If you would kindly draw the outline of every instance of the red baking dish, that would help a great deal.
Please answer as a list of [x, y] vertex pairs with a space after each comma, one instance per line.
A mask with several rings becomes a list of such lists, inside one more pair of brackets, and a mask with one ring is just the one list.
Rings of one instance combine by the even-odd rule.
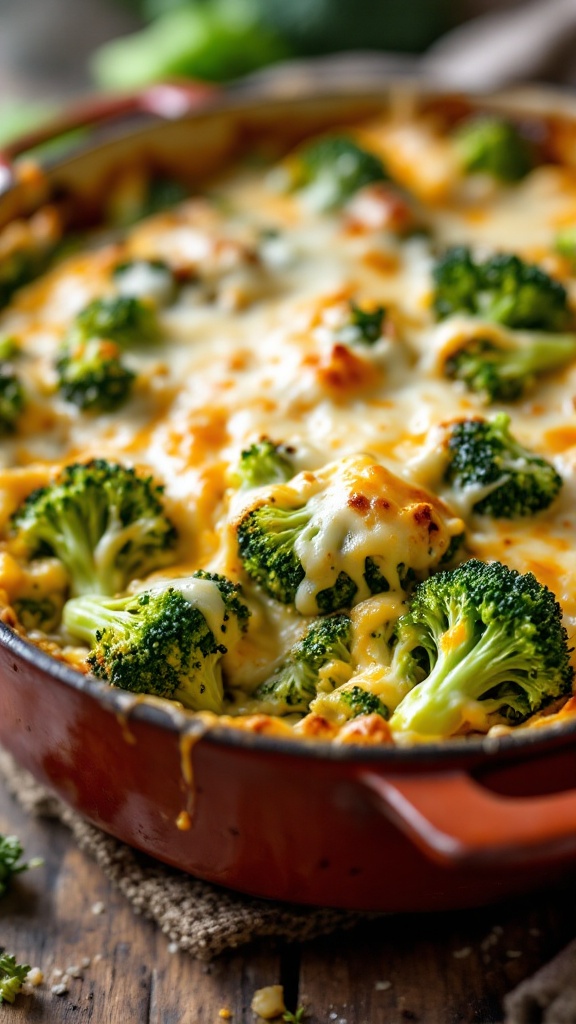
[[[422, 745], [411, 749], [341, 746], [275, 738], [207, 724], [166, 704], [141, 702], [55, 660], [0, 624], [0, 742], [41, 781], [97, 826], [167, 863], [224, 886], [265, 897], [318, 905], [382, 911], [419, 910], [473, 906], [526, 890], [576, 867], [576, 720], [500, 737]], [[160, 86], [136, 97], [83, 107], [49, 131], [30, 136], [5, 155], [1, 223], [45, 200], [47, 191], [69, 196], [72, 221], [97, 209], [99, 195], [120, 166], [141, 160], [193, 179], [217, 169], [247, 145], [269, 139], [291, 143], [309, 132], [383, 109], [389, 93], [263, 101], [214, 94], [202, 87]], [[66, 130], [113, 119], [114, 129], [105, 141], [51, 165], [42, 184], [12, 162], [19, 153]], [[565, 100], [554, 98], [529, 106], [565, 132], [576, 132]], [[155, 113], [170, 119], [118, 132], [121, 117]], [[517, 105], [520, 101], [503, 99], [490, 102]], [[441, 102], [424, 95], [415, 102]]]

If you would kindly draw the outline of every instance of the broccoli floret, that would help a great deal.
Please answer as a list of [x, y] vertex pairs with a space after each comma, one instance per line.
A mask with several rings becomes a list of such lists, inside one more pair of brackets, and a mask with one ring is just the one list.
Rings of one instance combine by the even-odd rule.
[[53, 484], [32, 492], [11, 518], [12, 531], [29, 555], [53, 554], [64, 564], [70, 576], [71, 592], [76, 595], [90, 593], [112, 595], [123, 590], [132, 579], [147, 574], [171, 560], [177, 531], [164, 513], [160, 498], [163, 490], [154, 484], [152, 478], [139, 476], [133, 469], [101, 460], [94, 460], [84, 464], [74, 464], [65, 468]]
[[562, 479], [550, 462], [526, 449], [513, 437], [509, 429], [510, 419], [505, 413], [499, 413], [489, 421], [479, 419], [465, 420], [452, 425], [448, 441], [450, 462], [445, 475], [446, 481], [458, 491], [479, 494], [479, 499], [471, 506], [475, 512], [499, 518], [514, 518], [530, 515], [547, 508], [556, 497], [562, 485]]
[[385, 720], [389, 720], [390, 714], [389, 708], [376, 693], [362, 685], [360, 685], [352, 679], [344, 682], [338, 681], [335, 687], [330, 691], [319, 689], [316, 695], [310, 704], [309, 711], [326, 719], [331, 722], [342, 725], [346, 722], [360, 716], [376, 714]]
[[157, 340], [159, 331], [156, 314], [153, 306], [137, 298], [120, 295], [95, 299], [76, 315], [71, 331], [71, 339], [85, 341], [94, 338], [107, 339], [121, 346], [135, 346]]
[[294, 474], [293, 464], [291, 458], [292, 450], [284, 445], [275, 443], [268, 438], [264, 438], [242, 451], [236, 474], [238, 481], [242, 487], [247, 489], [275, 483], [282, 483], [292, 478]]
[[518, 338], [509, 337], [501, 340], [472, 337], [447, 360], [443, 369], [448, 377], [462, 381], [470, 391], [477, 393], [488, 403], [499, 401], [512, 402], [520, 398], [533, 387], [540, 375], [563, 367], [576, 358], [576, 334], [550, 334], [534, 332]]
[[249, 612], [242, 599], [240, 587], [218, 575], [199, 572], [190, 577], [170, 581], [122, 599], [110, 599], [89, 595], [73, 599], [64, 608], [64, 624], [69, 633], [88, 643], [93, 648], [88, 660], [93, 673], [115, 687], [179, 701], [193, 711], [222, 712], [223, 689], [221, 659], [246, 629]]
[[576, 265], [576, 227], [570, 226], [559, 231], [556, 236], [554, 242], [554, 248], [559, 254], [569, 261], [573, 270]]
[[19, 621], [27, 632], [38, 630], [49, 633], [56, 629], [61, 619], [62, 610], [64, 605], [64, 599], [60, 600], [56, 597], [45, 597], [37, 598], [25, 597], [14, 600], [13, 606]]
[[10, 360], [19, 354], [20, 350], [20, 341], [16, 336], [10, 335], [0, 337], [0, 363]]
[[113, 197], [110, 211], [110, 216], [113, 223], [121, 227], [128, 227], [145, 218], [167, 210], [188, 198], [189, 190], [182, 184], [174, 179], [163, 176], [154, 176], [143, 182], [131, 182], [131, 187], [125, 192]]
[[374, 182], [387, 180], [388, 175], [380, 158], [346, 136], [331, 136], [315, 140], [302, 147], [289, 163], [293, 188], [303, 193], [310, 206], [323, 212], [343, 206], [359, 189]]
[[[285, 604], [295, 604], [298, 611], [304, 615], [326, 614], [347, 608], [375, 593], [402, 589], [440, 563], [450, 546], [454, 535], [462, 532], [462, 521], [446, 518], [446, 508], [421, 490], [412, 488], [364, 455], [350, 457], [324, 468], [318, 475], [302, 474], [276, 492], [274, 488], [241, 514], [237, 528], [239, 553], [245, 570], [272, 597]], [[360, 554], [368, 544], [373, 547], [370, 554]], [[325, 587], [326, 578], [335, 582]]]
[[389, 711], [387, 707], [376, 694], [366, 690], [357, 685], [351, 687], [342, 689], [341, 696], [341, 700], [349, 710], [352, 718], [362, 715], [377, 714], [387, 720], [389, 717]]
[[477, 313], [477, 298], [480, 287], [480, 278], [478, 266], [473, 259], [470, 249], [464, 246], [453, 246], [446, 250], [444, 254], [435, 262], [433, 270], [434, 296], [434, 312], [439, 320], [458, 312]]
[[284, 509], [272, 504], [267, 504], [250, 511], [241, 521], [238, 528], [238, 547], [245, 571], [266, 589], [268, 594], [284, 604], [293, 603], [299, 586], [306, 574], [295, 551], [294, 546], [303, 529], [308, 526], [311, 517], [306, 508]]
[[523, 575], [497, 562], [489, 564], [472, 559], [452, 571], [441, 572], [425, 581], [416, 588], [410, 610], [398, 620], [395, 634], [404, 654], [405, 664], [413, 660], [416, 671], [424, 672], [425, 677], [412, 688], [399, 704], [391, 720], [391, 728], [432, 736], [451, 736], [465, 728], [483, 731], [496, 722], [516, 724], [551, 701], [570, 693], [573, 677], [566, 631], [562, 625], [561, 610], [553, 594], [530, 573]]
[[383, 325], [385, 314], [385, 308], [379, 305], [373, 309], [364, 309], [351, 300], [349, 304], [350, 316], [348, 322], [338, 329], [335, 336], [337, 341], [347, 344], [359, 344], [372, 347], [382, 336]]
[[439, 320], [461, 311], [510, 327], [554, 332], [569, 328], [571, 321], [566, 291], [561, 283], [553, 279], [537, 266], [526, 263], [515, 254], [497, 253], [483, 262], [474, 259], [469, 248], [460, 246], [449, 248], [437, 261], [433, 270], [434, 286], [434, 309]]
[[534, 156], [533, 149], [512, 123], [503, 118], [495, 116], [484, 116], [471, 118], [459, 126], [454, 135], [458, 153], [464, 170], [470, 173], [477, 172], [485, 173], [503, 182], [515, 182], [526, 176], [534, 167]]
[[69, 593], [69, 576], [67, 570], [59, 559], [52, 557], [34, 558], [26, 562], [19, 560], [19, 572], [8, 589], [9, 600], [21, 624], [27, 632], [37, 630], [47, 633], [53, 633], [59, 626], [64, 605]]
[[[283, 509], [274, 504], [260, 506], [246, 514], [238, 528], [238, 547], [245, 571], [263, 587], [271, 597], [285, 604], [295, 603], [296, 593], [306, 574], [294, 547], [312, 520], [312, 513], [305, 508]], [[357, 585], [346, 572], [341, 570], [333, 586], [318, 591], [315, 599], [316, 611], [326, 615], [352, 605], [358, 589]]]
[[38, 277], [48, 266], [57, 247], [52, 243], [18, 249], [4, 256], [0, 262], [0, 309], [7, 305], [18, 290]]
[[338, 683], [327, 674], [320, 675], [321, 670], [334, 661], [348, 665], [351, 661], [350, 649], [352, 629], [350, 619], [345, 615], [337, 615], [322, 619], [312, 625], [301, 640], [292, 647], [285, 662], [274, 672], [272, 676], [258, 687], [253, 696], [257, 700], [265, 704], [267, 713], [277, 715], [299, 712], [305, 713], [317, 693], [319, 685], [332, 688]]
[[20, 991], [31, 969], [29, 965], [22, 964], [18, 964], [14, 956], [4, 953], [0, 953], [0, 1003], [4, 1002], [13, 1004], [17, 995]]
[[25, 392], [19, 377], [8, 363], [0, 363], [0, 437], [14, 433], [25, 407]]
[[14, 876], [27, 870], [38, 866], [42, 863], [41, 859], [36, 858], [29, 862], [25, 862], [21, 860], [23, 853], [23, 848], [18, 838], [12, 835], [6, 836], [0, 834], [0, 897], [4, 895], [8, 888]]
[[118, 346], [113, 342], [97, 338], [93, 338], [86, 341], [78, 341], [66, 347], [58, 359], [56, 365], [58, 380], [58, 388], [65, 400], [75, 405], [83, 411], [100, 413], [113, 412], [125, 403], [130, 396], [136, 375], [122, 363]]

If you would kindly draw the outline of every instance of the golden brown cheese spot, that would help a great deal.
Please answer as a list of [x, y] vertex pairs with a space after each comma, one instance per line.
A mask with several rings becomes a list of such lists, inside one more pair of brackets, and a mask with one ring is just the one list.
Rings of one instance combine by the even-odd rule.
[[294, 726], [294, 733], [298, 736], [308, 739], [325, 740], [331, 740], [338, 734], [338, 728], [336, 724], [329, 721], [320, 714], [310, 713]]
[[576, 446], [576, 426], [569, 424], [564, 424], [545, 432], [543, 439], [547, 451], [551, 454], [561, 453], [575, 446]]
[[380, 745], [390, 745], [394, 742], [390, 728], [387, 722], [378, 714], [370, 714], [358, 716], [342, 726], [335, 740], [337, 744], [345, 745], [352, 744], [365, 746]]
[[273, 736], [290, 738], [293, 736], [293, 732], [289, 725], [281, 719], [262, 714], [256, 715], [244, 716], [230, 720], [229, 724], [241, 727], [244, 731], [259, 735]]
[[382, 374], [374, 365], [352, 351], [348, 346], [341, 344], [334, 344], [327, 355], [313, 354], [303, 360], [304, 366], [309, 366], [315, 370], [315, 375], [321, 388], [334, 393], [336, 398], [345, 397], [347, 393], [352, 393], [375, 385]]
[[362, 258], [363, 265], [369, 270], [385, 277], [395, 274], [399, 267], [398, 257], [393, 253], [388, 253], [376, 249], [366, 252]]

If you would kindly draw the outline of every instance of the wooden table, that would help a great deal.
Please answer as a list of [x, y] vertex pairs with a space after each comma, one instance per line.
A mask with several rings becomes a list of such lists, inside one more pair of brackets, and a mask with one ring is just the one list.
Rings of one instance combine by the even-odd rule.
[[[501, 997], [555, 954], [576, 932], [576, 889], [549, 892], [503, 906], [465, 913], [397, 916], [374, 921], [350, 933], [297, 946], [270, 943], [222, 957], [208, 966], [183, 953], [170, 953], [167, 939], [151, 924], [135, 916], [129, 906], [88, 858], [78, 851], [64, 826], [28, 819], [0, 787], [0, 832], [20, 835], [28, 856], [43, 855], [45, 866], [22, 876], [0, 904], [0, 943], [20, 960], [42, 968], [47, 981], [29, 997], [19, 997], [14, 1007], [0, 1008], [1, 1024], [45, 1022], [51, 1024], [222, 1024], [221, 1009], [230, 1010], [232, 1024], [254, 1024], [250, 1004], [255, 989], [282, 982], [290, 1007], [303, 1002], [309, 1007], [308, 1024], [481, 1024], [501, 1021]], [[81, 979], [71, 980], [68, 995], [54, 996], [49, 989], [52, 970], [79, 964], [84, 957], [92, 958]], [[101, 915], [91, 910], [98, 902], [105, 906]]]

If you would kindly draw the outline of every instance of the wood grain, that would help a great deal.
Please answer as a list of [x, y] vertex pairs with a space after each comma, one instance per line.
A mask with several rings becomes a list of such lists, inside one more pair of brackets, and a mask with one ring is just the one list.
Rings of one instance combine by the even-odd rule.
[[[221, 1024], [220, 1009], [230, 1010], [232, 1024], [254, 1024], [250, 1004], [256, 988], [277, 983], [284, 984], [289, 1007], [303, 1001], [309, 1009], [307, 1024], [407, 1024], [494, 1024], [501, 1019], [502, 996], [545, 962], [576, 934], [572, 909], [576, 901], [576, 887], [542, 894], [500, 907], [465, 913], [396, 916], [380, 919], [350, 933], [293, 947], [268, 942], [204, 965], [182, 953], [170, 954], [167, 939], [150, 923], [138, 917], [92, 863], [78, 851], [64, 826], [31, 820], [0, 790], [0, 833], [16, 832], [25, 844], [27, 856], [43, 855], [45, 866], [21, 877], [0, 905], [0, 943], [20, 959], [44, 970], [46, 981], [31, 997], [21, 997], [5, 1014], [11, 1024], [206, 1024]], [[71, 979], [68, 995], [51, 995], [52, 970], [76, 965], [85, 957], [92, 958], [81, 979]], [[104, 913], [93, 914], [92, 906], [103, 902]]]

